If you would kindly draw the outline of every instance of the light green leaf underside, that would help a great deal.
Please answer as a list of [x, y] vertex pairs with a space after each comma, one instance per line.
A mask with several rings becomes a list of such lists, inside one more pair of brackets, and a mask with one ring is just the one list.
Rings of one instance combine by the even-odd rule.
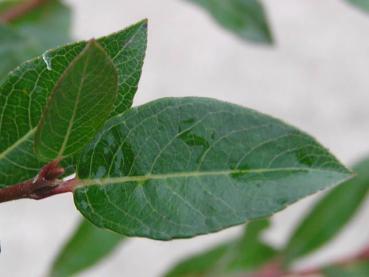
[[37, 129], [35, 140], [35, 150], [36, 154], [40, 160], [50, 161], [72, 155], [78, 151], [92, 139], [111, 113], [117, 96], [118, 80], [117, 71], [111, 59], [96, 41], [92, 41], [87, 44], [85, 49], [76, 57], [65, 71], [57, 83], [51, 95]]
[[182, 277], [205, 276], [241, 276], [254, 271], [267, 262], [276, 255], [276, 251], [261, 241], [261, 234], [269, 225], [268, 220], [260, 220], [248, 224], [244, 235], [230, 242], [222, 244], [204, 252], [187, 259], [181, 262], [168, 272], [165, 276], [168, 277]]
[[75, 274], [83, 271], [95, 265], [114, 251], [119, 244], [123, 242], [125, 238], [122, 236], [107, 230], [100, 229], [85, 220], [82, 220], [75, 232], [73, 233], [57, 256], [50, 271], [49, 277], [69, 277]]
[[317, 203], [296, 229], [286, 247], [284, 255], [289, 263], [299, 258], [312, 252], [331, 240], [348, 224], [367, 197], [369, 192], [369, 159], [365, 159], [354, 166], [354, 171], [357, 175], [352, 179], [344, 183], [330, 191], [320, 200]]
[[[49, 95], [56, 83], [70, 63], [86, 46], [86, 42], [79, 42], [50, 51], [39, 57], [23, 64], [11, 73], [0, 86], [0, 163], [2, 170], [0, 177], [0, 186], [7, 186], [29, 178], [34, 177], [35, 170], [30, 170], [37, 161], [35, 156], [29, 159], [22, 159], [18, 156], [19, 152], [33, 153], [30, 148], [25, 148], [17, 141], [23, 141], [25, 136], [36, 127], [40, 119]], [[112, 59], [118, 71], [119, 85], [118, 95], [112, 115], [120, 113], [130, 107], [140, 78], [146, 46], [147, 32], [147, 21], [142, 21], [124, 30], [110, 35], [97, 40]], [[10, 167], [16, 159], [18, 167]]]
[[83, 184], [74, 193], [76, 206], [87, 218], [97, 225], [130, 236], [141, 236], [164, 240], [176, 238], [190, 237], [215, 231], [253, 219], [269, 216], [303, 197], [347, 179], [351, 174], [332, 155], [309, 136], [280, 121], [252, 110], [235, 105], [211, 99], [190, 97], [161, 99], [131, 110], [111, 120], [89, 146], [82, 152], [77, 173]]
[[344, 0], [349, 3], [350, 3], [366, 12], [369, 12], [369, 1], [367, 0]]
[[273, 40], [272, 36], [262, 4], [257, 0], [226, 0], [228, 1], [220, 0], [188, 0], [198, 4], [210, 13], [217, 22], [225, 28], [234, 33], [241, 38], [253, 42], [258, 43], [271, 44]]

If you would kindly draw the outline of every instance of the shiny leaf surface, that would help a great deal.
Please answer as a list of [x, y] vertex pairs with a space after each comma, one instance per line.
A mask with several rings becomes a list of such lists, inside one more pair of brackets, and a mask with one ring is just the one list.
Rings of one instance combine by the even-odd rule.
[[298, 130], [278, 120], [252, 110], [235, 105], [211, 99], [190, 97], [161, 99], [131, 110], [111, 120], [81, 155], [77, 173], [82, 185], [76, 189], [74, 194], [76, 206], [87, 218], [98, 226], [110, 229], [129, 236], [141, 236], [164, 240], [189, 237], [216, 231], [251, 220], [269, 216], [303, 197], [341, 182], [351, 176], [350, 172], [344, 167], [325, 149], [312, 138]]

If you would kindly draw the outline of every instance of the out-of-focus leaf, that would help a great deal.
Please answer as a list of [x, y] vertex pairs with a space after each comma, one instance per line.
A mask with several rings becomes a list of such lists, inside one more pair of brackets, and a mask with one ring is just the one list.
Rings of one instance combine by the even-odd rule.
[[269, 226], [269, 222], [266, 220], [260, 220], [248, 224], [244, 235], [240, 238], [230, 242], [221, 245], [181, 262], [166, 274], [167, 277], [179, 277], [202, 276], [229, 276], [233, 274], [252, 272], [275, 256], [276, 252], [274, 249], [262, 242], [260, 237], [263, 230], [264, 230]]
[[[35, 44], [39, 44], [40, 50], [39, 54], [47, 50], [67, 43], [71, 41], [70, 33], [71, 25], [71, 12], [69, 8], [59, 0], [49, 0], [36, 8], [28, 12], [11, 22], [11, 25], [15, 27], [19, 31], [33, 40]], [[15, 5], [19, 3], [13, 1]]]
[[369, 275], [369, 261], [364, 261], [362, 262], [357, 262], [352, 264], [346, 265], [337, 265], [325, 268], [322, 272], [325, 277], [368, 277]]
[[314, 139], [297, 129], [274, 118], [240, 106], [208, 98], [185, 97], [161, 99], [130, 110], [123, 114], [111, 119], [88, 146], [82, 152], [78, 162], [77, 173], [80, 183], [74, 192], [75, 204], [84, 216], [97, 225], [130, 236], [140, 236], [163, 240], [189, 237], [218, 231], [228, 227], [269, 216], [308, 195], [346, 180], [353, 175], [342, 164]]
[[113, 251], [125, 238], [122, 236], [107, 230], [97, 228], [86, 220], [83, 220], [64, 246], [60, 253], [57, 255], [49, 275], [51, 277], [68, 277], [85, 270], [95, 265], [103, 259], [113, 252]]
[[292, 235], [286, 247], [285, 252], [286, 259], [288, 263], [317, 249], [334, 238], [351, 219], [368, 195], [369, 189], [369, 159], [365, 159], [354, 166], [354, 171], [357, 175], [352, 179], [331, 190], [320, 200], [303, 220]]
[[243, 39], [245, 39], [257, 43], [271, 44], [273, 40], [272, 36], [263, 7], [259, 0], [190, 0], [190, 1], [198, 4], [209, 12], [217, 22], [225, 28], [231, 31]]
[[51, 94], [36, 131], [35, 138], [35, 153], [40, 160], [49, 161], [57, 159], [62, 159], [75, 153], [92, 140], [93, 138], [112, 112], [114, 103], [117, 97], [118, 85], [118, 74], [112, 59], [108, 56], [106, 52], [96, 41], [93, 40], [88, 43], [86, 47], [70, 64], [58, 81]]
[[39, 54], [39, 49], [37, 45], [30, 39], [12, 27], [0, 23], [0, 80], [11, 70], [24, 61], [33, 56]]
[[[35, 9], [16, 19], [8, 24], [0, 24], [0, 79], [4, 78], [6, 74], [24, 61], [40, 54], [48, 49], [70, 42], [70, 29], [71, 17], [69, 8], [63, 4], [58, 0], [49, 0]], [[5, 1], [0, 4], [0, 13], [21, 3], [23, 1]]]
[[359, 8], [360, 8], [364, 11], [369, 12], [369, 0], [344, 0], [354, 5]]

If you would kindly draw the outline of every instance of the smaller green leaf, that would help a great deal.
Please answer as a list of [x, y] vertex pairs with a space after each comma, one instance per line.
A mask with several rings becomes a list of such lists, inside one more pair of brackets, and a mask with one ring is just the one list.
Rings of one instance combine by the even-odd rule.
[[289, 263], [298, 258], [308, 254], [317, 249], [335, 237], [350, 220], [359, 208], [368, 195], [369, 189], [369, 158], [360, 162], [354, 166], [354, 171], [357, 175], [352, 179], [333, 189], [320, 200], [298, 226], [287, 245], [285, 250], [286, 260]]
[[113, 106], [118, 93], [118, 74], [111, 58], [107, 55], [105, 51], [96, 41], [92, 40], [87, 45], [83, 51], [74, 59], [55, 85], [36, 132], [35, 139], [35, 151], [38, 157], [42, 160], [51, 160], [66, 157], [76, 152], [91, 140], [113, 110]]
[[364, 11], [369, 12], [369, 0], [346, 0], [347, 2], [352, 4], [357, 7], [362, 9]]
[[56, 277], [68, 277], [85, 270], [95, 265], [104, 258], [111, 254], [116, 247], [125, 239], [123, 236], [116, 234], [107, 230], [97, 228], [89, 222], [85, 220], [83, 220], [57, 256], [50, 272], [49, 276]]
[[261, 241], [260, 238], [261, 233], [269, 226], [269, 222], [266, 220], [260, 220], [248, 224], [244, 236], [231, 242], [225, 243], [198, 255], [181, 262], [173, 268], [170, 272], [165, 275], [168, 277], [179, 277], [202, 276], [229, 276], [235, 273], [243, 273], [252, 272], [275, 256], [276, 251]]
[[198, 4], [208, 11], [220, 25], [236, 34], [241, 38], [257, 43], [271, 44], [273, 40], [272, 36], [262, 4], [257, 0], [226, 0], [228, 1], [220, 0], [189, 0]]

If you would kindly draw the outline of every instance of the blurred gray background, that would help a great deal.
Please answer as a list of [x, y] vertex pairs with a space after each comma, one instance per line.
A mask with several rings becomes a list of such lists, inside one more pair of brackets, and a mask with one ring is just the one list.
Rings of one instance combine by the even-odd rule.
[[[244, 42], [216, 25], [204, 11], [182, 0], [103, 0], [67, 0], [74, 11], [73, 35], [80, 40], [96, 37], [116, 31], [143, 18], [149, 18], [149, 44], [140, 87], [135, 100], [135, 106], [160, 97], [193, 95], [218, 98], [253, 108], [280, 118], [312, 134], [348, 165], [369, 152], [369, 16], [347, 5], [341, 0], [264, 0], [277, 43], [273, 48], [256, 46]], [[80, 216], [74, 207], [71, 195], [62, 195], [39, 201], [24, 200], [0, 205], [0, 236], [2, 251], [0, 255], [0, 277], [44, 277], [56, 253], [73, 230]], [[182, 258], [239, 233], [241, 228], [233, 228], [222, 232], [189, 240], [180, 240], [169, 242], [160, 242], [143, 239], [133, 239], [121, 246], [111, 258], [82, 275], [86, 277], [115, 276], [158, 277], [174, 263]], [[319, 264], [355, 253], [365, 241], [369, 241], [368, 225], [369, 213], [368, 202], [347, 230], [321, 252], [304, 260], [303, 265]], [[315, 200], [315, 196], [306, 199], [273, 216], [273, 229], [265, 235], [265, 239], [276, 245], [282, 245], [300, 217]]]

